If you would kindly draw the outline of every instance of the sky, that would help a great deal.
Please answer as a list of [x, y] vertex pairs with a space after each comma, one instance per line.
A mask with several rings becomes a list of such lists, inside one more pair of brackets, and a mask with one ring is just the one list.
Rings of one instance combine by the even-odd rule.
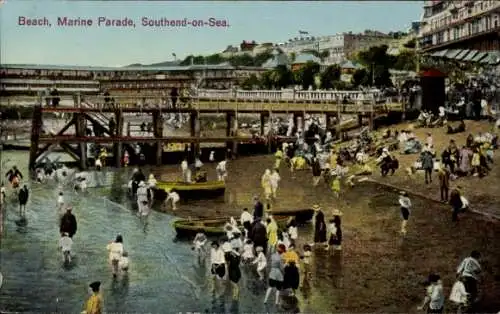
[[[122, 66], [135, 63], [148, 64], [174, 60], [174, 53], [180, 60], [191, 54], [210, 54], [223, 51], [228, 45], [238, 45], [244, 40], [279, 43], [299, 36], [299, 30], [306, 31], [313, 36], [331, 35], [341, 32], [360, 32], [369, 29], [385, 32], [403, 30], [408, 30], [412, 21], [418, 21], [422, 10], [422, 1], [330, 1], [326, 2], [272, 1], [82, 1], [43, 0], [0, 0], [0, 64], [48, 64], [94, 66]], [[185, 21], [183, 26], [148, 26], [149, 22], [163, 18], [168, 21], [177, 20]], [[67, 22], [72, 19], [91, 20], [92, 26], [63, 26], [65, 17]], [[122, 21], [126, 18], [132, 26], [105, 26], [115, 20]], [[27, 25], [36, 22], [43, 25]]]

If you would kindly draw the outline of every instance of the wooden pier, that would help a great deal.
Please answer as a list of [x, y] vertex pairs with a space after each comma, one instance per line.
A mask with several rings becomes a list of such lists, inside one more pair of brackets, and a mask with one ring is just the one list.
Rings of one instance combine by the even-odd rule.
[[[369, 125], [373, 127], [373, 120], [377, 115], [400, 110], [392, 105], [388, 108], [388, 102], [372, 99], [368, 101], [354, 101], [350, 103], [339, 103], [338, 98], [332, 100], [326, 98], [306, 100], [247, 99], [219, 98], [209, 99], [205, 96], [201, 99], [191, 99], [185, 106], [174, 108], [167, 106], [151, 106], [137, 105], [140, 101], [148, 103], [160, 103], [157, 95], [132, 97], [128, 96], [116, 96], [114, 103], [105, 102], [103, 96], [86, 96], [74, 95], [72, 107], [51, 107], [43, 106], [48, 102], [40, 96], [33, 100], [34, 106], [31, 137], [30, 169], [34, 168], [38, 160], [54, 145], [58, 145], [77, 161], [82, 169], [88, 168], [86, 143], [113, 144], [114, 165], [119, 168], [122, 164], [122, 157], [125, 149], [133, 152], [133, 144], [148, 143], [156, 146], [156, 162], [159, 166], [162, 161], [163, 147], [169, 143], [181, 143], [190, 144], [191, 152], [198, 152], [200, 143], [226, 143], [228, 149], [237, 154], [239, 143], [255, 142], [255, 138], [238, 136], [238, 114], [243, 113], [259, 114], [261, 122], [261, 135], [264, 135], [264, 125], [275, 114], [293, 114], [295, 124], [307, 114], [323, 114], [329, 126], [335, 116], [339, 122], [341, 114], [356, 114], [360, 122], [364, 118], [368, 118]], [[152, 136], [123, 136], [125, 113], [146, 113], [152, 116]], [[185, 137], [163, 136], [163, 113], [184, 113], [190, 115], [190, 135]], [[226, 114], [226, 137], [201, 137], [200, 118], [201, 114]], [[73, 115], [68, 123], [55, 134], [42, 135], [43, 113], [64, 113]], [[274, 136], [271, 131], [267, 138], [267, 144], [296, 139]], [[89, 136], [86, 131], [89, 124], [101, 131], [95, 136]], [[110, 116], [115, 122], [112, 131], [109, 126]], [[76, 131], [72, 134], [66, 134], [72, 126]], [[341, 124], [337, 124], [338, 132]]]

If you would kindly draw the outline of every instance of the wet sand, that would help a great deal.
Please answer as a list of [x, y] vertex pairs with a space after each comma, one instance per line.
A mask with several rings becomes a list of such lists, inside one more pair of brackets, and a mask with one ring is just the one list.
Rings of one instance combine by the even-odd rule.
[[[86, 296], [86, 283], [96, 279], [103, 280], [107, 311], [169, 312], [164, 306], [186, 311], [235, 312], [236, 307], [243, 312], [277, 312], [276, 308], [262, 306], [263, 294], [253, 288], [244, 288], [244, 298], [236, 305], [215, 300], [203, 292], [206, 287], [204, 272], [192, 267], [189, 243], [172, 242], [175, 236], [169, 224], [173, 216], [155, 212], [151, 218], [151, 232], [146, 235], [139, 230], [138, 223], [125, 200], [117, 192], [126, 181], [132, 168], [112, 177], [112, 194], [109, 188], [92, 192], [93, 197], [74, 200], [80, 224], [75, 252], [90, 263], [88, 267], [79, 260], [77, 270], [65, 271], [60, 268], [56, 246], [57, 234], [55, 218], [49, 213], [54, 199], [49, 188], [35, 187], [29, 208], [31, 227], [26, 234], [17, 231], [14, 223], [15, 211], [10, 209], [6, 235], [2, 241], [1, 264], [4, 275], [4, 286], [0, 292], [0, 304], [8, 304], [7, 310], [22, 311], [51, 311], [76, 312]], [[494, 239], [500, 238], [500, 225], [480, 220], [472, 215], [465, 215], [458, 225], [451, 224], [449, 207], [412, 197], [414, 205], [407, 238], [403, 240], [398, 233], [401, 221], [396, 192], [371, 184], [363, 184], [343, 191], [341, 200], [335, 200], [326, 185], [311, 187], [311, 172], [299, 172], [296, 178], [292, 179], [288, 170], [281, 168], [282, 179], [275, 208], [305, 208], [319, 203], [324, 209], [327, 220], [332, 209], [339, 208], [344, 212], [343, 221], [344, 240], [343, 251], [329, 257], [323, 249], [316, 250], [313, 260], [314, 267], [311, 288], [298, 293], [301, 313], [354, 313], [383, 312], [388, 313], [415, 312], [423, 297], [424, 287], [420, 285], [430, 272], [438, 272], [442, 277], [447, 298], [454, 280], [456, 265], [474, 249], [480, 249], [484, 258], [483, 303], [478, 312], [497, 312], [500, 308], [499, 261], [500, 243]], [[239, 158], [228, 163], [229, 174], [225, 199], [183, 203], [175, 215], [184, 216], [238, 215], [243, 207], [251, 207], [252, 196], [260, 191], [260, 177], [265, 168], [272, 168], [273, 156]], [[105, 263], [106, 254], [103, 247], [119, 231], [126, 233], [125, 239], [137, 268], [131, 276], [128, 290], [114, 287]], [[181, 175], [178, 165], [151, 169], [158, 179], [173, 179]], [[311, 239], [310, 231], [301, 228], [299, 245]], [[123, 207], [106, 203], [98, 198], [110, 196], [113, 200], [123, 203]], [[45, 301], [66, 294], [56, 307], [55, 301], [47, 305]], [[10, 159], [15, 160], [26, 159], [26, 154], [12, 153]], [[16, 274], [16, 283], [9, 283], [8, 273]], [[210, 178], [214, 178], [214, 165], [208, 165]], [[172, 265], [182, 265], [178, 272], [172, 270]], [[192, 297], [199, 290], [200, 298]], [[40, 290], [48, 290], [37, 296]]]

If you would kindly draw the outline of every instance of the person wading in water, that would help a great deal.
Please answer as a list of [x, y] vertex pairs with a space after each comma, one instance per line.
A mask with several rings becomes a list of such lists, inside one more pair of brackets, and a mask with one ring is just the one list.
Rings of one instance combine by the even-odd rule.
[[70, 238], [71, 238], [76, 234], [77, 228], [77, 223], [76, 218], [72, 213], [72, 208], [68, 206], [66, 213], [61, 217], [60, 226], [60, 233], [67, 233]]
[[103, 301], [102, 297], [100, 293], [100, 288], [101, 282], [97, 281], [92, 283], [89, 286], [91, 290], [91, 295], [87, 301], [86, 304], [85, 311], [82, 312], [82, 314], [101, 314], [103, 310]]
[[24, 185], [22, 189], [19, 192], [18, 198], [19, 200], [19, 213], [21, 218], [25, 218], [26, 212], [26, 205], [29, 198], [29, 191], [26, 185]]

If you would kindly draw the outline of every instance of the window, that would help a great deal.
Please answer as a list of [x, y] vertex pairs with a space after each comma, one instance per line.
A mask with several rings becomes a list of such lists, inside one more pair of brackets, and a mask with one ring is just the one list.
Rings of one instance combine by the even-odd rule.
[[444, 32], [439, 32], [437, 35], [436, 44], [440, 44], [443, 43], [444, 39]]
[[490, 16], [486, 16], [485, 19], [485, 30], [489, 30], [491, 27], [491, 18]]
[[493, 20], [493, 26], [494, 28], [498, 28], [499, 26], [499, 20], [498, 15], [494, 15]]
[[459, 34], [459, 30], [456, 26], [453, 30], [453, 40], [457, 40], [460, 36]]

